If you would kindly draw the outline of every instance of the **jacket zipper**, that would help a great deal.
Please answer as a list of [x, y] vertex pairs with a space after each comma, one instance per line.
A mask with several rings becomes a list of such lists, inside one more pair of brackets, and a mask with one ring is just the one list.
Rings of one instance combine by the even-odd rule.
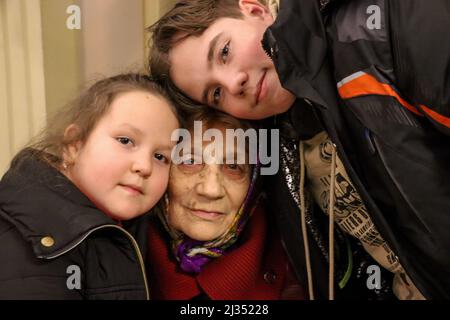
[[146, 273], [142, 255], [140, 250], [135, 240], [131, 234], [124, 229], [118, 226], [114, 225], [103, 225], [98, 227], [97, 227], [90, 230], [81, 237], [74, 245], [63, 251], [55, 255], [51, 256], [39, 256], [39, 258], [43, 258], [48, 260], [57, 258], [57, 257], [61, 256], [70, 251], [76, 247], [80, 244], [90, 235], [94, 232], [103, 229], [108, 228], [112, 228], [120, 230], [131, 242], [135, 251], [135, 253], [138, 258], [144, 282], [145, 289], [146, 293], [146, 300], [150, 300], [150, 295], [148, 286]]

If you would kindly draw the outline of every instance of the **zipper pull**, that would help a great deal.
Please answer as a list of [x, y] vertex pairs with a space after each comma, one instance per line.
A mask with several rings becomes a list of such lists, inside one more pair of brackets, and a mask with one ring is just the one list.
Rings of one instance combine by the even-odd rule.
[[276, 40], [272, 33], [270, 29], [267, 29], [264, 34], [262, 41], [261, 40], [262, 47], [268, 57], [274, 61], [277, 59], [278, 53], [278, 47], [276, 43]]

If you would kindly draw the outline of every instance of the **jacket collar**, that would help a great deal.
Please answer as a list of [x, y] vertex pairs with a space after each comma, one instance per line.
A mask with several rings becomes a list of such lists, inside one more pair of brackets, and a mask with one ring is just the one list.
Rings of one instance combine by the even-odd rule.
[[316, 113], [312, 106], [307, 104], [303, 99], [296, 99], [294, 105], [286, 112], [280, 115], [275, 116], [274, 122], [274, 126], [280, 130], [281, 136], [288, 139], [292, 139], [298, 143], [299, 140], [308, 140], [315, 136], [315, 135], [324, 130]]
[[113, 220], [97, 209], [93, 203], [73, 184], [57, 170], [33, 156], [25, 156], [9, 170], [0, 182], [0, 215], [14, 225], [26, 240], [32, 244], [33, 251], [37, 257], [49, 259], [64, 253], [77, 245], [92, 231], [99, 227], [116, 224]]
[[283, 86], [297, 96], [311, 101], [326, 108], [326, 104], [322, 97], [320, 87], [317, 86], [318, 78], [325, 72], [327, 57], [327, 43], [325, 30], [322, 18], [320, 3], [316, 0], [307, 0], [301, 1], [285, 0], [281, 3], [276, 20], [266, 31], [263, 38], [263, 47], [267, 53], [273, 60]]
[[[267, 4], [271, 13], [274, 18], [276, 18], [278, 13], [280, 4], [280, 0], [268, 0]], [[320, 10], [323, 11], [327, 10], [333, 2], [334, 3], [338, 1], [336, 0], [316, 0], [319, 4]]]

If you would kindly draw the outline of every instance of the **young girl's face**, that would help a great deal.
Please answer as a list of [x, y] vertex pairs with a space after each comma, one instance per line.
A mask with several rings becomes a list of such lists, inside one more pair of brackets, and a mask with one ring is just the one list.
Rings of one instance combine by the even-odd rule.
[[148, 212], [162, 196], [167, 186], [169, 173], [171, 150], [175, 142], [170, 141], [172, 132], [178, 128], [178, 122], [169, 105], [164, 99], [143, 91], [133, 91], [119, 95], [112, 103], [110, 109], [99, 121], [84, 144], [79, 143], [69, 147], [66, 153], [72, 163], [65, 173], [72, 182], [101, 210], [111, 217], [118, 220], [127, 220]]

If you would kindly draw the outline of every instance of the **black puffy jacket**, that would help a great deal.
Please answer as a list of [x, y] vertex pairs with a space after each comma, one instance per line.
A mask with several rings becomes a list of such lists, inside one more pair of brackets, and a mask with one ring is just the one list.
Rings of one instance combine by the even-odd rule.
[[100, 211], [61, 173], [41, 161], [28, 157], [11, 168], [0, 182], [0, 299], [148, 299], [149, 297], [142, 257], [137, 243], [133, 236]]
[[[363, 200], [374, 223], [382, 236], [397, 255], [400, 262], [417, 287], [426, 298], [450, 299], [450, 57], [450, 2], [446, 0], [427, 1], [417, 0], [379, 0], [319, 1], [328, 5], [320, 5], [318, 0], [283, 0], [277, 19], [264, 35], [263, 46], [274, 62], [283, 86], [296, 95], [299, 99], [310, 103], [323, 126], [336, 146], [340, 158]], [[297, 223], [299, 211], [287, 191], [281, 170], [272, 185], [273, 206], [283, 211], [279, 218], [288, 251], [298, 262], [293, 265], [302, 265], [301, 238]]]

